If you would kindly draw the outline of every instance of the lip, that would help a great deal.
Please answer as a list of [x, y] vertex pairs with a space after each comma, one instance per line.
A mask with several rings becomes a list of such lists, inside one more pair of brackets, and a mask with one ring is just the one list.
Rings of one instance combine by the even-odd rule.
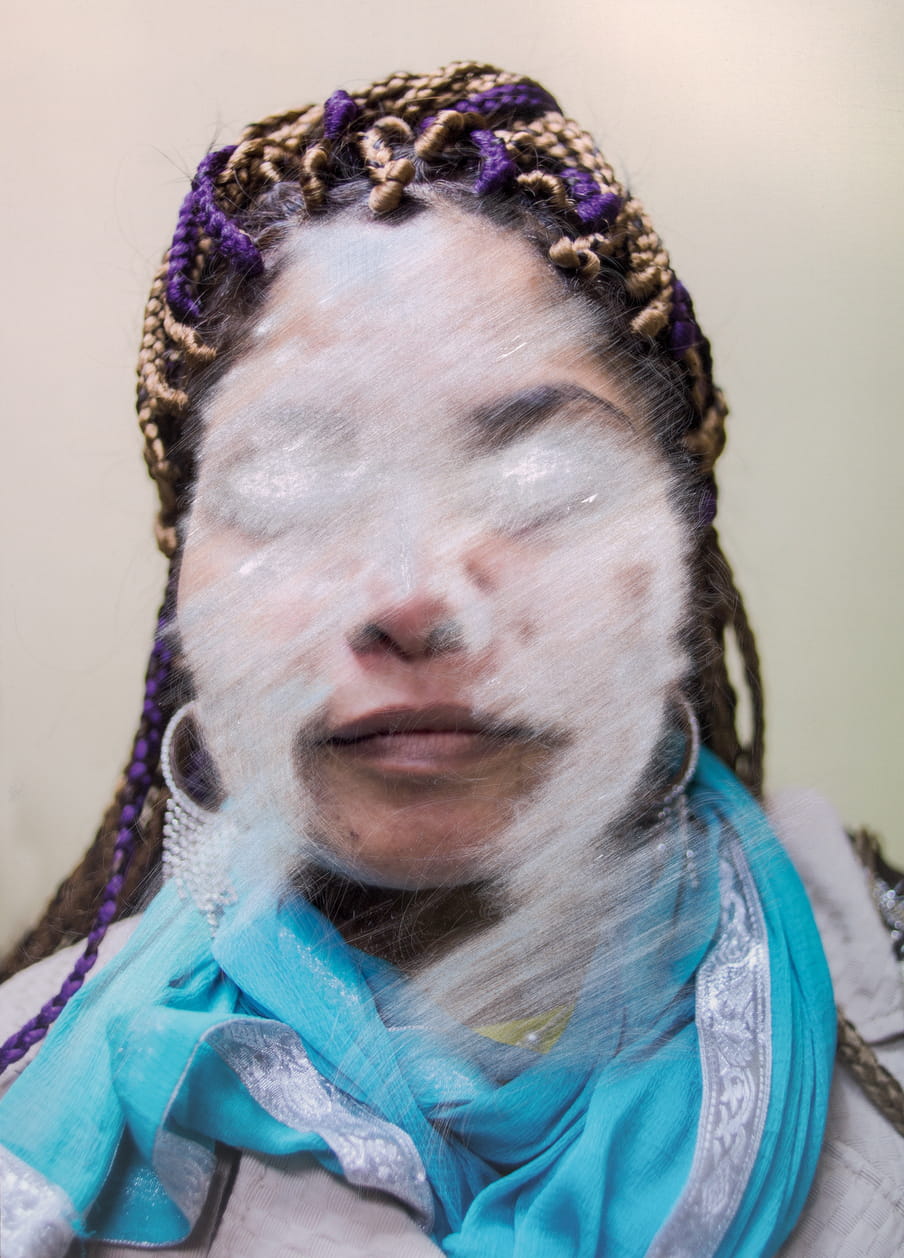
[[452, 704], [423, 707], [391, 707], [364, 713], [329, 730], [319, 744], [341, 759], [384, 774], [411, 776], [442, 776], [449, 773], [464, 772], [490, 757], [511, 749], [512, 744], [534, 741], [531, 732], [521, 727], [508, 726], [476, 714], [465, 706]]

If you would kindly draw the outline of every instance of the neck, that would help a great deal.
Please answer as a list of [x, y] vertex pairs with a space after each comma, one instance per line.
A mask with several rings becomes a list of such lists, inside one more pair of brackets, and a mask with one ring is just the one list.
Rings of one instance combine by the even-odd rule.
[[496, 920], [499, 913], [493, 896], [486, 884], [406, 890], [367, 885], [328, 871], [311, 871], [304, 889], [306, 898], [335, 925], [347, 942], [363, 951], [393, 963], [404, 971], [410, 971], [439, 957]]

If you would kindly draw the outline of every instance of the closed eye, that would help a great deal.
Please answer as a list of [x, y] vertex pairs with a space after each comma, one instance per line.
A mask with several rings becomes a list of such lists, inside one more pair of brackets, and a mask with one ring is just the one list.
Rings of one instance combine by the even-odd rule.
[[542, 533], [554, 525], [581, 517], [591, 510], [599, 498], [598, 492], [581, 497], [544, 504], [536, 504], [533, 508], [513, 509], [509, 518], [499, 522], [498, 531], [506, 536], [513, 537], [528, 537], [533, 534]]
[[484, 451], [498, 451], [533, 432], [546, 422], [570, 412], [575, 418], [592, 418], [603, 427], [614, 423], [617, 428], [630, 430], [634, 427], [628, 415], [606, 399], [578, 385], [571, 383], [553, 383], [526, 389], [494, 401], [473, 411], [467, 418], [467, 424], [473, 435], [473, 442]]

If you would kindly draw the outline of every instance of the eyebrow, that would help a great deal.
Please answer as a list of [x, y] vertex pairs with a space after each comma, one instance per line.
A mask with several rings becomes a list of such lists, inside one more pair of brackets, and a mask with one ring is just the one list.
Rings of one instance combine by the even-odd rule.
[[523, 390], [494, 401], [469, 413], [465, 420], [472, 426], [479, 443], [491, 450], [502, 448], [517, 438], [526, 434], [554, 415], [572, 406], [590, 407], [604, 418], [617, 421], [620, 425], [633, 428], [632, 422], [626, 413], [609, 401], [578, 385], [569, 383], [542, 385]]

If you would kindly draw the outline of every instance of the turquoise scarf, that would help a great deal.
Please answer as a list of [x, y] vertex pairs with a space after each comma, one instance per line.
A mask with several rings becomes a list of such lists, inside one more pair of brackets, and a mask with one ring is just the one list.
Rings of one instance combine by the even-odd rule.
[[[449, 1257], [635, 1258], [687, 1252], [697, 1258], [762, 1258], [775, 1253], [796, 1222], [814, 1174], [824, 1128], [834, 1049], [834, 1007], [826, 963], [803, 888], [759, 808], [725, 767], [704, 751], [686, 796], [695, 832], [695, 875], [665, 879], [638, 910], [637, 931], [663, 940], [622, 969], [602, 944], [567, 1028], [549, 1053], [502, 1045], [452, 1025], [444, 1036], [436, 1015], [419, 1031], [414, 988], [403, 1027], [398, 1016], [399, 975], [390, 966], [351, 948], [316, 910], [296, 898], [250, 920], [237, 908], [228, 911], [213, 938], [203, 917], [166, 884], [122, 952], [71, 1002], [37, 1057], [0, 1103], [0, 1136], [13, 1192], [27, 1179], [63, 1242], [74, 1233], [146, 1246], [175, 1244], [190, 1232], [211, 1178], [215, 1142], [276, 1156], [305, 1152], [352, 1183], [382, 1189], [404, 1202]], [[632, 991], [662, 995], [644, 1025], [631, 1018]], [[733, 1070], [746, 1071], [748, 1089], [728, 1086]], [[721, 1184], [728, 1164], [742, 1169]], [[623, 1016], [612, 1016], [615, 991]]]

